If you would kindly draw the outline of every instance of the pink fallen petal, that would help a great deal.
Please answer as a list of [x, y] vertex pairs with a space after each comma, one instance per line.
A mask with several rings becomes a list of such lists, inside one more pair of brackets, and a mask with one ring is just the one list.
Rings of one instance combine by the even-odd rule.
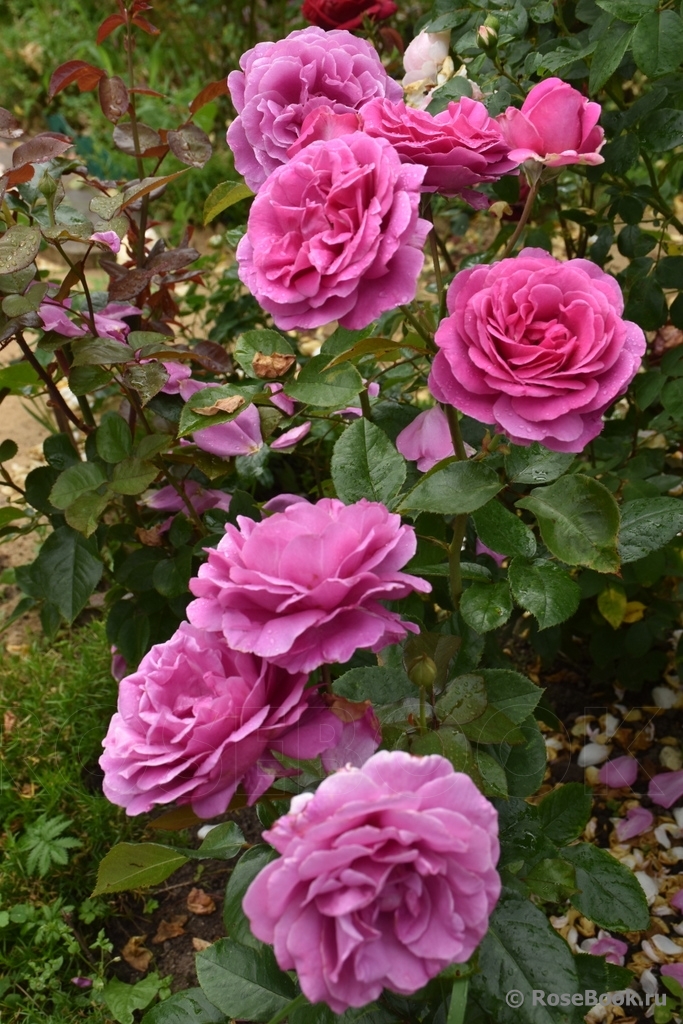
[[323, 751], [321, 757], [323, 765], [328, 772], [338, 771], [349, 765], [360, 767], [375, 753], [381, 741], [381, 730], [379, 721], [369, 701], [358, 704], [348, 701], [343, 698], [334, 698], [331, 709], [344, 725], [338, 744]]
[[308, 421], [300, 426], [292, 428], [284, 433], [270, 444], [271, 449], [285, 451], [293, 450], [297, 443], [307, 436], [311, 429], [312, 422]]
[[500, 567], [507, 557], [507, 556], [494, 551], [477, 539], [475, 549], [476, 555], [485, 554], [492, 558]]
[[606, 933], [601, 932], [599, 938], [591, 946], [589, 950], [591, 955], [604, 956], [607, 962], [618, 966], [623, 966], [628, 949], [627, 943], [617, 939]]
[[661, 773], [650, 780], [648, 794], [654, 803], [665, 808], [669, 808], [683, 796], [683, 770]]
[[88, 240], [99, 243], [110, 249], [114, 253], [119, 253], [121, 246], [121, 242], [119, 237], [116, 232], [109, 230], [111, 231], [97, 232], [93, 233]]
[[93, 981], [89, 978], [78, 976], [70, 979], [72, 984], [80, 988], [85, 989], [92, 987]]
[[292, 416], [295, 409], [295, 401], [283, 393], [283, 385], [277, 381], [266, 384], [266, 388], [270, 391], [271, 399], [271, 403], [281, 410], [288, 416]]
[[661, 967], [661, 975], [673, 978], [676, 981], [683, 986], [683, 963], [678, 963], [676, 964], [667, 964]]
[[675, 908], [683, 912], [683, 889], [679, 889], [670, 900], [670, 905]]
[[647, 831], [652, 827], [654, 820], [654, 816], [651, 810], [638, 806], [630, 808], [627, 812], [626, 817], [619, 820], [615, 826], [617, 837], [620, 842], [624, 842]]
[[637, 778], [638, 770], [638, 763], [636, 759], [630, 756], [621, 756], [604, 764], [601, 768], [599, 774], [599, 781], [603, 784], [611, 788], [631, 787]]
[[180, 394], [180, 382], [191, 378], [191, 369], [187, 364], [183, 363], [167, 361], [163, 361], [162, 364], [169, 375], [169, 379], [161, 390], [165, 394]]

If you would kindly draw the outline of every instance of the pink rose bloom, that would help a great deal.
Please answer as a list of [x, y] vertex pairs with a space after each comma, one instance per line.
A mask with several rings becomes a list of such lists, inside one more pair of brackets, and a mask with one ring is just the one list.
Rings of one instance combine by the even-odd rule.
[[343, 726], [341, 738], [336, 746], [323, 751], [321, 758], [324, 768], [329, 772], [336, 771], [349, 765], [360, 767], [375, 753], [382, 739], [380, 724], [370, 701], [356, 703], [335, 696], [329, 707], [340, 720]]
[[497, 812], [466, 775], [455, 772], [449, 761], [438, 755], [416, 757], [400, 751], [381, 751], [359, 768], [348, 767], [325, 779], [316, 791], [293, 797], [290, 810], [263, 836], [282, 856], [265, 867], [248, 888], [242, 905], [256, 937], [273, 945], [281, 969], [296, 969], [302, 990], [311, 1003], [324, 1002], [338, 1015], [350, 1007], [361, 1007], [379, 997], [384, 988], [405, 995], [412, 994], [452, 963], [466, 962], [487, 931], [489, 917], [500, 895], [500, 880], [495, 868], [499, 855]]
[[625, 755], [612, 760], [604, 764], [599, 771], [599, 780], [602, 784], [612, 788], [620, 788], [632, 786], [636, 779], [638, 774], [638, 762], [634, 757]]
[[184, 622], [168, 642], [154, 646], [144, 657], [137, 670], [120, 682], [118, 705], [103, 743], [105, 750], [99, 762], [105, 774], [103, 789], [108, 799], [134, 815], [150, 811], [154, 804], [190, 804], [199, 817], [212, 817], [225, 812], [239, 783], [243, 783], [252, 804], [268, 787], [276, 775], [286, 774], [272, 755], [273, 750], [294, 758], [310, 758], [339, 743], [343, 727], [339, 719], [325, 707], [315, 688], [306, 688], [307, 678], [304, 674], [291, 674], [256, 657], [231, 650], [220, 636], [200, 631]]
[[404, 87], [414, 82], [432, 78], [436, 84], [437, 75], [446, 59], [449, 55], [451, 34], [450, 30], [438, 33], [430, 33], [423, 30], [416, 35], [406, 49], [403, 56], [403, 60], [405, 75], [403, 82]]
[[283, 451], [290, 451], [294, 449], [299, 441], [303, 440], [309, 433], [312, 425], [309, 420], [301, 425], [293, 428], [285, 432], [270, 444], [271, 449]]
[[[221, 458], [227, 458], [254, 454], [263, 447], [263, 440], [260, 419], [257, 407], [251, 404], [232, 420], [193, 431], [193, 441], [201, 449]], [[185, 402], [192, 396], [199, 391], [217, 385], [190, 379], [179, 379], [178, 391]]]
[[588, 939], [581, 944], [581, 948], [593, 955], [600, 956], [604, 956], [607, 962], [619, 966], [623, 966], [628, 949], [628, 944], [620, 940], [615, 938], [605, 931], [600, 930], [597, 939]]
[[[231, 495], [217, 489], [203, 488], [196, 480], [186, 480], [179, 483], [195, 511], [200, 515], [211, 509], [218, 508], [228, 512], [230, 505]], [[165, 511], [176, 512], [186, 510], [186, 505], [174, 487], [167, 485], [153, 493], [145, 502], [148, 507], [158, 511]]]
[[252, 652], [292, 671], [309, 671], [327, 662], [346, 662], [359, 647], [377, 651], [404, 638], [407, 631], [418, 632], [418, 627], [385, 608], [382, 602], [400, 599], [415, 591], [428, 592], [432, 589], [427, 581], [398, 571], [415, 555], [416, 533], [381, 504], [365, 500], [346, 506], [338, 499], [322, 499], [315, 504], [298, 502], [258, 523], [238, 516], [239, 529], [227, 524], [225, 535], [189, 584], [196, 599], [188, 606], [188, 616], [194, 625], [224, 634], [232, 649]]
[[450, 102], [447, 109], [436, 115], [408, 107], [402, 102], [392, 102], [386, 99], [373, 99], [361, 109], [363, 130], [373, 137], [387, 139], [395, 148], [404, 163], [426, 165], [427, 170], [421, 191], [461, 196], [476, 207], [488, 207], [488, 198], [471, 190], [472, 186], [494, 181], [516, 169], [519, 162], [509, 158], [509, 148], [496, 121], [490, 117], [484, 104], [463, 96], [458, 102]]
[[602, 413], [624, 392], [637, 371], [646, 346], [644, 331], [634, 323], [622, 320], [623, 297], [616, 280], [583, 258], [561, 263], [543, 250], [526, 248], [516, 257], [458, 272], [448, 292], [448, 317], [442, 321], [434, 338], [439, 348], [428, 381], [433, 396], [486, 424], [492, 424], [516, 444], [527, 445], [536, 440], [554, 451], [579, 452], [602, 430]]
[[253, 191], [258, 191], [271, 173], [287, 160], [287, 150], [296, 142], [305, 116], [317, 107], [328, 107], [338, 114], [354, 111], [376, 96], [398, 100], [402, 98], [402, 87], [388, 76], [374, 47], [345, 30], [326, 31], [316, 26], [293, 32], [278, 42], [261, 42], [242, 56], [240, 62], [241, 71], [232, 71], [228, 77], [228, 85], [232, 101], [239, 115], [228, 128], [227, 141], [234, 154], [236, 168]]
[[325, 141], [351, 134], [362, 129], [361, 116], [356, 111], [337, 115], [331, 107], [317, 107], [307, 115], [302, 124], [299, 137], [287, 151], [287, 155], [290, 159], [307, 146], [316, 141]]
[[406, 459], [417, 462], [417, 469], [422, 472], [426, 472], [443, 459], [454, 455], [454, 447], [446, 414], [440, 406], [436, 405], [434, 407], [421, 413], [405, 428], [396, 437], [396, 448]]
[[652, 827], [654, 820], [654, 816], [650, 810], [639, 806], [630, 808], [627, 812], [625, 817], [616, 822], [615, 829], [618, 840], [623, 843], [647, 831]]
[[121, 241], [116, 232], [109, 230], [111, 231], [97, 232], [93, 233], [89, 238], [90, 241], [98, 243], [104, 246], [114, 253], [119, 253], [121, 246]]
[[[53, 331], [65, 337], [81, 337], [92, 334], [90, 324], [84, 321], [85, 314], [77, 314], [83, 323], [75, 324], [66, 314], [66, 310], [71, 310], [71, 299], [67, 298], [60, 303], [51, 298], [46, 298], [37, 311], [46, 331]], [[141, 314], [141, 310], [135, 306], [110, 303], [94, 316], [94, 324], [98, 337], [105, 337], [125, 344], [130, 328], [122, 318]]]
[[656, 805], [669, 808], [683, 796], [683, 770], [660, 773], [649, 781], [648, 795]]
[[169, 379], [161, 390], [167, 394], [180, 394], [180, 382], [190, 379], [192, 372], [190, 366], [185, 363], [165, 361], [162, 364], [169, 375]]
[[423, 261], [423, 246], [431, 224], [419, 217], [420, 185], [425, 173], [425, 167], [403, 165], [390, 143], [359, 132], [325, 142], [314, 142], [271, 175], [251, 205], [247, 230], [236, 250], [241, 280], [281, 329], [314, 328], [337, 319], [343, 328], [365, 328], [382, 313], [414, 298]]
[[511, 150], [509, 158], [519, 164], [529, 160], [551, 167], [558, 167], [573, 164], [597, 165], [605, 161], [598, 153], [604, 143], [604, 130], [597, 125], [601, 112], [600, 104], [590, 101], [569, 84], [558, 78], [548, 78], [533, 86], [520, 109], [509, 107], [497, 119]]

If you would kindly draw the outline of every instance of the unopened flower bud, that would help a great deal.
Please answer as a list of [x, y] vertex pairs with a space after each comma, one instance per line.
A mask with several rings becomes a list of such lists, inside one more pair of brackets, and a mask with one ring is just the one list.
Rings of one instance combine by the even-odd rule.
[[434, 684], [437, 674], [437, 667], [433, 659], [428, 654], [421, 654], [412, 659], [406, 666], [408, 676], [415, 685], [421, 688], [429, 688]]
[[498, 40], [498, 32], [500, 25], [499, 19], [493, 15], [488, 15], [484, 23], [477, 31], [477, 45], [486, 52], [491, 53], [495, 52]]
[[58, 190], [58, 181], [47, 171], [45, 171], [42, 176], [38, 184], [38, 191], [44, 196], [47, 201], [51, 200], [56, 194]]

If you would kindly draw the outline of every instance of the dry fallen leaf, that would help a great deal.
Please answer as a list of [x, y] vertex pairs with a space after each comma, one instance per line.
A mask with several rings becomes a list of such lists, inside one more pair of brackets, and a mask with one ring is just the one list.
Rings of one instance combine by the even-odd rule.
[[121, 951], [122, 958], [134, 969], [141, 972], [146, 972], [152, 959], [153, 954], [144, 945], [147, 935], [132, 936], [127, 942]]
[[210, 947], [212, 943], [204, 939], [196, 937], [192, 937], [192, 945], [196, 952], [201, 952]]
[[235, 395], [219, 399], [211, 405], [198, 407], [193, 409], [194, 413], [204, 416], [209, 416], [214, 415], [220, 412], [233, 413], [244, 404], [244, 398], [239, 395]]
[[5, 711], [4, 716], [3, 722], [4, 728], [4, 734], [7, 735], [12, 732], [18, 720], [16, 715], [10, 711]]
[[215, 912], [216, 908], [214, 900], [200, 888], [193, 888], [188, 895], [187, 900], [187, 907], [190, 912], [197, 915], [207, 915]]
[[256, 376], [260, 379], [272, 380], [284, 375], [290, 370], [296, 360], [296, 356], [292, 354], [273, 353], [268, 355], [260, 352], [257, 352], [252, 361], [252, 367]]
[[155, 936], [151, 939], [152, 944], [159, 944], [169, 939], [177, 937], [184, 934], [184, 927], [188, 919], [188, 915], [175, 915], [167, 920], [162, 920], [158, 927]]
[[138, 539], [143, 545], [153, 547], [161, 547], [165, 544], [161, 535], [159, 525], [149, 529], [139, 527], [134, 531]]

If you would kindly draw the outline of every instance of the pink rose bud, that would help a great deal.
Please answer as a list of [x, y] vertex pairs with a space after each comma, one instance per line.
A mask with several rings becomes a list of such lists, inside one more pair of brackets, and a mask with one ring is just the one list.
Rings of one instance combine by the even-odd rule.
[[244, 896], [243, 908], [256, 938], [273, 945], [276, 959], [283, 970], [297, 970], [302, 990], [311, 1003], [325, 1002], [335, 1014], [373, 1002], [385, 989], [409, 996], [450, 965], [467, 962], [487, 931], [489, 918], [500, 895], [498, 813], [467, 775], [455, 771], [449, 761], [438, 755], [416, 757], [401, 751], [380, 751], [359, 768], [347, 767], [324, 779], [314, 794], [309, 792], [293, 797], [289, 811], [263, 836], [281, 855], [258, 874]]
[[496, 49], [498, 38], [498, 32], [500, 24], [499, 20], [494, 16], [489, 15], [486, 19], [483, 25], [480, 26], [477, 31], [477, 44], [485, 51], [492, 51]]
[[510, 107], [496, 118], [511, 149], [510, 158], [521, 164], [528, 160], [554, 167], [576, 164], [596, 165], [605, 161], [599, 152], [604, 143], [604, 131], [597, 123], [601, 113], [601, 105], [590, 101], [570, 85], [557, 78], [548, 78], [534, 86], [525, 99], [521, 109]]

